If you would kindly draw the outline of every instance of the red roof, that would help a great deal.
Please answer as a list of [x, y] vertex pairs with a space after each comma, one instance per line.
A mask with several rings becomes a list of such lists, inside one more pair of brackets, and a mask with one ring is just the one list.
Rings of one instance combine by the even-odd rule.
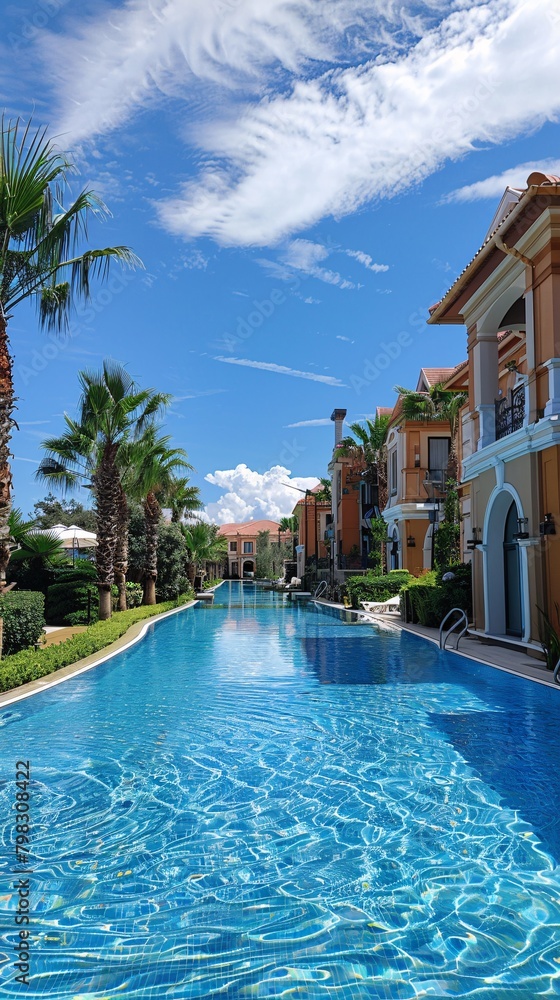
[[431, 387], [447, 381], [451, 376], [455, 370], [455, 368], [422, 368], [421, 373], [424, 377], [428, 386]]
[[260, 532], [266, 531], [277, 532], [280, 526], [279, 522], [265, 519], [241, 523], [230, 523], [219, 526], [218, 535], [256, 535]]

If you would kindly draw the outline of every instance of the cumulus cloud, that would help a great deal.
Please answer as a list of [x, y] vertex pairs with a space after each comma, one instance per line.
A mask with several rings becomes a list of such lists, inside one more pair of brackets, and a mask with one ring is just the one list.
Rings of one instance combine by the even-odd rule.
[[270, 245], [327, 217], [339, 218], [378, 198], [390, 197], [415, 185], [451, 159], [457, 159], [474, 150], [479, 143], [497, 143], [553, 118], [560, 108], [560, 18], [551, 18], [551, 0], [491, 0], [480, 6], [468, 4], [450, 14], [415, 45], [394, 56], [334, 70], [295, 82], [290, 93], [268, 97], [237, 115], [209, 125], [200, 134], [200, 144], [213, 160], [196, 179], [184, 184], [178, 195], [159, 203], [159, 219], [170, 232], [190, 238], [206, 234], [224, 245]]
[[273, 363], [253, 361], [249, 359], [231, 358], [220, 356], [216, 356], [214, 360], [224, 363], [243, 366], [298, 378], [310, 380], [333, 386], [345, 386], [345, 383], [334, 377], [321, 375], [291, 368]]
[[447, 195], [442, 199], [444, 203], [455, 202], [468, 202], [486, 199], [496, 199], [502, 196], [506, 187], [525, 188], [528, 176], [534, 171], [539, 171], [546, 174], [560, 175], [560, 160], [550, 158], [538, 161], [531, 161], [520, 164], [500, 173], [457, 189]]
[[278, 520], [291, 514], [301, 490], [310, 489], [318, 485], [319, 479], [312, 477], [292, 477], [289, 469], [280, 465], [274, 466], [262, 474], [250, 469], [246, 464], [238, 464], [234, 469], [218, 471], [204, 476], [207, 482], [226, 491], [217, 501], [207, 505], [205, 512], [209, 519], [219, 524], [264, 519]]

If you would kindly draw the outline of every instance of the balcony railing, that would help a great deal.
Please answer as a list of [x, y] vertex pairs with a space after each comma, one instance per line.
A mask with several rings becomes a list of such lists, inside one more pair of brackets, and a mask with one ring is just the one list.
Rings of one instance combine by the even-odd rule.
[[347, 555], [339, 553], [337, 556], [337, 568], [340, 570], [363, 570], [367, 569], [367, 554], [362, 555], [358, 554], [354, 555], [347, 554]]
[[525, 414], [525, 386], [521, 385], [513, 390], [506, 396], [495, 401], [495, 431], [496, 441], [522, 428], [524, 424]]

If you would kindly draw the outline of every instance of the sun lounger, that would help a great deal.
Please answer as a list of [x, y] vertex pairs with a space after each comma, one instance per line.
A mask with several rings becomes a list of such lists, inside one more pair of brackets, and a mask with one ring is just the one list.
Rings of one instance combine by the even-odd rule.
[[371, 613], [380, 614], [400, 611], [400, 597], [397, 595], [383, 602], [361, 602], [363, 609]]

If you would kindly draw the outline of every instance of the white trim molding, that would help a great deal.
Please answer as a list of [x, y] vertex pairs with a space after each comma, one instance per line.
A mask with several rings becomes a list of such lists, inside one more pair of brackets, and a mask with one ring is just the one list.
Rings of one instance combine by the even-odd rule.
[[464, 459], [463, 464], [463, 481], [468, 482], [476, 478], [483, 472], [495, 466], [497, 460], [507, 463], [525, 455], [542, 451], [550, 447], [560, 445], [560, 414], [549, 415], [537, 422], [526, 426], [488, 445]]

